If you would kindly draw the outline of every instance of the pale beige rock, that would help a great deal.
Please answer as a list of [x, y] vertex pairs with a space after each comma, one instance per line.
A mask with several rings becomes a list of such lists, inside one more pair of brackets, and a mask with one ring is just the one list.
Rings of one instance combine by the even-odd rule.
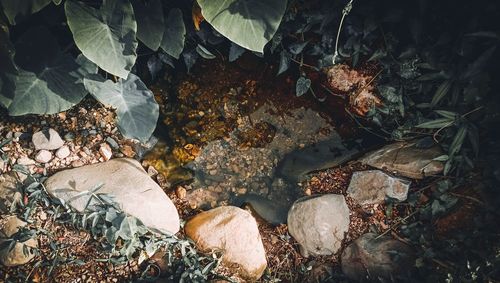
[[258, 280], [262, 275], [267, 265], [266, 256], [264, 248], [257, 224], [255, 220], [248, 211], [233, 206], [223, 206], [199, 214], [194, 217], [186, 224], [185, 229], [186, 235], [195, 241], [199, 249], [206, 252], [214, 250], [221, 250], [224, 254], [222, 259], [225, 264], [236, 274], [248, 280]]
[[55, 154], [59, 159], [63, 159], [69, 156], [71, 152], [70, 151], [69, 147], [65, 145], [58, 149]]
[[347, 194], [354, 199], [361, 205], [368, 205], [380, 203], [383, 203], [386, 197], [398, 200], [399, 201], [403, 201], [407, 199], [408, 190], [411, 182], [399, 178], [393, 177], [379, 170], [369, 170], [363, 171], [355, 172], [352, 177], [347, 190]]
[[[16, 242], [13, 248], [9, 250], [9, 246], [7, 244], [4, 248], [0, 249], [0, 263], [6, 266], [16, 266], [24, 264], [32, 260], [35, 256], [34, 249], [38, 248], [38, 243], [35, 239], [31, 238], [23, 242]], [[11, 237], [19, 231], [22, 227], [26, 226], [26, 222], [22, 221], [15, 216], [10, 216], [4, 220], [2, 225], [0, 229], [0, 246], [3, 246], [4, 242], [11, 241]]]
[[344, 234], [348, 231], [350, 222], [350, 212], [345, 200], [344, 196], [333, 194], [305, 197], [298, 200], [293, 204], [288, 213], [288, 227], [290, 235], [299, 243], [301, 254], [306, 257], [310, 255], [331, 255], [336, 253], [341, 247], [342, 241], [344, 238]]
[[437, 146], [425, 149], [418, 148], [415, 146], [415, 142], [398, 142], [383, 147], [365, 155], [360, 161], [363, 163], [379, 169], [385, 169], [391, 172], [396, 172], [401, 175], [409, 178], [418, 179], [422, 179], [427, 176], [440, 174], [444, 170], [443, 162], [435, 161], [433, 159], [443, 154], [442, 150]]
[[52, 161], [52, 157], [53, 157], [51, 152], [47, 150], [41, 150], [36, 154], [35, 159], [36, 161], [40, 163], [46, 163], [50, 162], [51, 159]]
[[[180, 222], [178, 213], [173, 203], [163, 191], [147, 174], [138, 161], [126, 158], [120, 158], [101, 163], [94, 164], [68, 170], [61, 171], [48, 178], [45, 185], [49, 193], [54, 196], [63, 199], [67, 201], [80, 192], [90, 190], [101, 184], [103, 185], [96, 193], [104, 193], [113, 196], [115, 201], [124, 212], [136, 217], [143, 222], [146, 226], [166, 232], [175, 233], [179, 230]], [[84, 195], [70, 201], [69, 204], [78, 211], [82, 212], [90, 196]], [[96, 201], [92, 200], [89, 207], [92, 208]]]
[[34, 145], [36, 150], [42, 150], [40, 149], [51, 150], [55, 150], [63, 146], [64, 142], [59, 135], [54, 129], [49, 129], [47, 130], [39, 131], [33, 134], [32, 139], [32, 141]]

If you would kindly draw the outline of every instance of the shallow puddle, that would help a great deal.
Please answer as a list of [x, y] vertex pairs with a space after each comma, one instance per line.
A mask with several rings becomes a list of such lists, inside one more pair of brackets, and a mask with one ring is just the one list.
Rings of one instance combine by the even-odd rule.
[[[187, 189], [187, 200], [191, 208], [206, 209], [228, 204], [239, 205], [249, 203], [260, 215], [272, 213], [267, 221], [281, 223], [285, 221], [286, 213], [291, 203], [304, 194], [300, 184], [308, 172], [336, 166], [352, 158], [359, 150], [359, 145], [355, 142], [346, 143], [341, 137], [331, 116], [325, 115], [319, 102], [305, 98], [298, 98], [291, 94], [292, 85], [285, 78], [275, 79], [273, 84], [267, 84], [271, 79], [263, 79], [266, 75], [240, 69], [234, 65], [219, 63], [211, 72], [201, 72], [180, 80], [174, 89], [163, 89], [161, 83], [154, 88], [158, 99], [163, 102], [162, 108], [163, 118], [156, 135], [160, 140], [144, 158], [143, 165], [154, 167], [165, 179], [164, 186], [172, 188], [180, 184]], [[337, 117], [345, 113], [335, 113]]]

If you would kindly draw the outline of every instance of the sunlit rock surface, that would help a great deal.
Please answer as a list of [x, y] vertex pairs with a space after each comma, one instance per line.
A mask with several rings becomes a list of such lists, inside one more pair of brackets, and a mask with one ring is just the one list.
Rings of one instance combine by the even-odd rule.
[[187, 222], [185, 229], [186, 235], [194, 241], [200, 250], [207, 252], [214, 251], [221, 251], [223, 254], [223, 261], [229, 268], [233, 272], [246, 279], [253, 280], [259, 279], [262, 275], [267, 265], [266, 255], [256, 221], [249, 212], [234, 206], [224, 206], [200, 213]]
[[[102, 193], [113, 197], [113, 199], [124, 212], [138, 218], [147, 226], [165, 232], [176, 233], [180, 227], [180, 222], [177, 210], [173, 203], [156, 182], [154, 182], [141, 166], [138, 161], [126, 158], [120, 158], [101, 163], [90, 165], [68, 170], [61, 171], [48, 178], [45, 184], [48, 192], [55, 197], [63, 199], [71, 206], [80, 212], [84, 211], [91, 195], [87, 194], [75, 197], [78, 193], [91, 190], [102, 184], [102, 187], [95, 193]], [[93, 198], [87, 207], [92, 210], [97, 201]]]

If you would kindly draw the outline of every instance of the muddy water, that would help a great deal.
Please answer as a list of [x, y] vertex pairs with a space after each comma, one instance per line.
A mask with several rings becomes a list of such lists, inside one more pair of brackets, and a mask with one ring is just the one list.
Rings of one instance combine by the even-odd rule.
[[[283, 223], [286, 219], [286, 212], [293, 201], [303, 194], [300, 183], [308, 172], [335, 166], [350, 159], [358, 150], [356, 143], [347, 144], [338, 133], [334, 121], [316, 101], [305, 98], [297, 98], [292, 94], [293, 82], [286, 78], [277, 79], [261, 72], [243, 71], [238, 66], [220, 63], [200, 67], [198, 72], [173, 83], [176, 87], [170, 88], [160, 85], [154, 88], [158, 100], [162, 101], [163, 120], [156, 135], [161, 138], [155, 147], [144, 159], [145, 166], [153, 166], [166, 180], [172, 188], [181, 183], [187, 190], [187, 199], [191, 207], [206, 209], [222, 205], [250, 203], [257, 212], [271, 223]], [[175, 77], [167, 79], [175, 82]]]

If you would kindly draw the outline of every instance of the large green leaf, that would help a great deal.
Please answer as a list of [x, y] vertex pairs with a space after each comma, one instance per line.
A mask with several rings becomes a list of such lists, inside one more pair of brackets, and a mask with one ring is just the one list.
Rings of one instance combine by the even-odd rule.
[[139, 139], [141, 141], [147, 141], [155, 129], [159, 113], [159, 107], [154, 98], [153, 94], [140, 79], [140, 78], [133, 74], [131, 72], [126, 80], [121, 79], [115, 83], [110, 80], [106, 80], [102, 77], [97, 75], [90, 76], [84, 79], [84, 84], [87, 90], [97, 99], [104, 104], [116, 108], [117, 116], [117, 123], [120, 130], [123, 135], [129, 138]]
[[28, 16], [39, 11], [46, 6], [52, 1], [50, 0], [0, 0], [0, 2], [4, 10], [4, 13], [11, 25], [15, 25]]
[[0, 62], [2, 62], [0, 65], [0, 73], [15, 73], [16, 69], [13, 59], [15, 52], [14, 47], [9, 38], [9, 31], [8, 27], [5, 23], [0, 20]]
[[14, 47], [9, 38], [9, 31], [7, 26], [0, 18], [0, 86], [0, 104], [6, 108], [11, 104], [14, 93], [14, 81], [13, 77], [17, 72], [17, 68], [14, 62]]
[[229, 39], [239, 45], [250, 50], [258, 52], [263, 52], [263, 48], [271, 39], [275, 33], [280, 23], [286, 9], [287, 4], [287, 0], [198, 0], [203, 16], [216, 30]]
[[70, 55], [62, 53], [57, 43], [46, 28], [33, 28], [24, 34], [16, 44], [16, 51], [15, 60], [19, 67], [19, 71], [15, 78], [15, 85], [14, 96], [8, 108], [9, 114], [14, 116], [28, 114], [52, 114], [67, 110], [79, 102], [87, 93], [82, 82], [82, 77], [90, 73], [95, 73], [97, 69], [94, 64], [82, 57], [75, 61]]
[[161, 44], [161, 48], [169, 55], [178, 59], [184, 47], [184, 43], [186, 31], [181, 10], [176, 8], [169, 11], [166, 21], [166, 27], [163, 36]]
[[158, 49], [162, 40], [165, 28], [162, 4], [161, 0], [152, 0], [145, 2], [142, 0], [133, 0], [132, 3], [136, 20], [137, 20], [137, 38], [143, 42], [147, 47], [155, 51]]
[[14, 96], [15, 85], [15, 81], [12, 75], [0, 73], [0, 105], [6, 108], [8, 108], [12, 102], [12, 100]]
[[135, 62], [137, 56], [136, 51], [137, 46], [136, 33], [137, 27], [132, 6], [128, 0], [104, 0], [102, 6], [97, 10], [89, 6], [74, 0], [68, 0], [65, 4], [65, 8], [67, 20], [69, 26], [76, 44], [85, 56], [104, 70], [112, 74], [126, 79]]

